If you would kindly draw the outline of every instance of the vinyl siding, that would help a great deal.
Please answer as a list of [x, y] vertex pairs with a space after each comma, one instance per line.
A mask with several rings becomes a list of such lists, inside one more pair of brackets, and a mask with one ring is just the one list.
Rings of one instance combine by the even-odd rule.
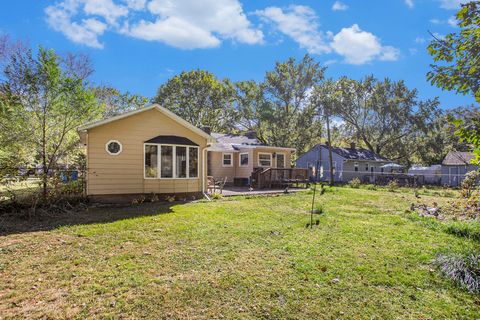
[[[203, 157], [202, 150], [206, 145], [206, 139], [161, 113], [156, 108], [97, 127], [88, 130], [87, 143], [87, 195], [103, 195], [145, 193], [173, 193], [196, 192], [202, 191], [201, 177], [205, 168], [202, 168]], [[144, 141], [160, 135], [173, 135], [185, 137], [199, 145], [199, 178], [185, 179], [144, 179]], [[113, 156], [108, 154], [105, 149], [105, 145], [110, 140], [117, 140], [122, 144], [123, 150], [119, 155]]]

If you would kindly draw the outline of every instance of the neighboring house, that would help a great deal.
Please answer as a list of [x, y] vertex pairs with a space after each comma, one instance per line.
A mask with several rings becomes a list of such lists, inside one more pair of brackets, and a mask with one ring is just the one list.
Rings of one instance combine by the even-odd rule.
[[456, 187], [460, 186], [461, 182], [464, 178], [466, 173], [479, 169], [479, 167], [472, 165], [471, 162], [475, 157], [474, 153], [466, 152], [450, 151], [444, 159], [442, 163], [442, 185], [448, 185], [446, 186]]
[[[349, 148], [332, 147], [332, 151], [334, 178], [334, 182], [347, 182], [357, 177], [363, 182], [374, 182], [377, 176], [385, 170], [380, 167], [393, 162], [368, 150], [357, 148], [353, 142]], [[310, 179], [314, 180], [329, 181], [330, 173], [329, 150], [328, 145], [318, 144], [296, 160], [296, 167], [301, 168], [307, 168], [309, 171]]]
[[249, 185], [253, 172], [259, 168], [291, 168], [291, 154], [296, 150], [292, 148], [276, 147], [264, 145], [258, 140], [252, 131], [246, 135], [237, 135], [214, 133], [210, 133], [217, 141], [208, 148], [208, 175], [213, 177], [217, 180], [222, 180], [227, 179], [227, 183], [239, 186], [244, 186]]
[[442, 170], [442, 166], [440, 165], [434, 165], [427, 167], [415, 166], [411, 167], [408, 171], [408, 175], [419, 177], [422, 177], [422, 179], [418, 181], [422, 184], [439, 185], [441, 184]]
[[95, 199], [102, 200], [127, 201], [144, 194], [154, 193], [161, 194], [201, 195], [207, 188], [207, 172], [206, 148], [215, 141], [213, 137], [166, 109], [157, 105], [144, 108], [85, 125], [79, 128], [79, 132], [82, 142], [86, 145], [87, 157], [87, 195]]

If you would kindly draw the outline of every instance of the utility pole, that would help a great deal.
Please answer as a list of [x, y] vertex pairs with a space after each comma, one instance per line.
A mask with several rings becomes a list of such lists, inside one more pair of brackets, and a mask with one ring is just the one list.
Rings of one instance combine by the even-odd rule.
[[332, 186], [334, 185], [334, 181], [333, 162], [332, 149], [331, 140], [330, 127], [330, 123], [329, 114], [327, 110], [325, 110], [326, 121], [327, 129], [327, 135], [329, 154], [329, 158], [330, 176], [330, 180], [329, 185]]

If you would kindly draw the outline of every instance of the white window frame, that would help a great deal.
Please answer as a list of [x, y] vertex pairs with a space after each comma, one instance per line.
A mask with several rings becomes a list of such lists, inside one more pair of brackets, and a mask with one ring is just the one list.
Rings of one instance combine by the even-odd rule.
[[280, 153], [276, 153], [276, 167], [279, 168], [278, 165], [278, 155], [280, 155], [278, 154], [283, 155], [284, 163], [284, 164], [283, 168], [287, 168], [286, 163], [286, 153]]
[[368, 162], [366, 162], [365, 165], [366, 170], [364, 171], [369, 172], [370, 170], [370, 166]]
[[359, 162], [354, 162], [354, 172], [359, 172]]
[[[222, 167], [233, 167], [234, 161], [233, 157], [233, 153], [222, 153]], [[230, 163], [231, 164], [227, 165], [224, 163], [224, 159], [225, 155], [230, 155]]]
[[[250, 156], [249, 158], [249, 153], [247, 152], [242, 152], [240, 153], [239, 154], [239, 167], [247, 167], [249, 166]], [[247, 155], [247, 164], [243, 164], [241, 163], [241, 159], [242, 155]], [[222, 160], [223, 162], [223, 157]]]
[[[198, 146], [185, 145], [175, 144], [167, 144], [147, 143], [143, 143], [143, 164], [142, 162], [143, 169], [143, 173], [144, 179], [149, 180], [159, 180], [157, 179], [166, 180], [175, 180], [200, 179], [200, 151]], [[145, 146], [152, 145], [157, 146], [157, 177], [146, 177], [145, 170]], [[161, 146], [172, 146], [172, 177], [161, 177]], [[186, 152], [186, 163], [187, 161], [186, 170], [186, 177], [180, 178], [176, 177], [176, 146], [183, 147], [187, 147]], [[197, 177], [190, 177], [190, 172], [189, 168], [190, 164], [189, 159], [189, 148], [197, 148], [197, 155], [198, 159], [197, 164]]]
[[[123, 146], [121, 142], [117, 140], [109, 140], [105, 145], [105, 149], [108, 154], [112, 156], [117, 156], [122, 153], [123, 149]], [[120, 147], [120, 149], [118, 153], [111, 153], [108, 149], [108, 145], [111, 143], [118, 143]]]
[[[261, 152], [260, 151], [257, 155], [258, 166], [261, 167], [272, 167], [272, 153]], [[260, 155], [269, 155], [270, 161], [270, 165], [268, 165], [266, 166], [261, 164], [260, 159]]]

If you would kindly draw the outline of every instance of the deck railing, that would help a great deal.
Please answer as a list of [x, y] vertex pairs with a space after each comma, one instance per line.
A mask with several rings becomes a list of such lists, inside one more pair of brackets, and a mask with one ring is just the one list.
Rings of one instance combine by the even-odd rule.
[[260, 189], [278, 187], [284, 187], [289, 186], [293, 184], [304, 183], [308, 183], [308, 170], [303, 168], [257, 168], [252, 172], [252, 176], [251, 178], [253, 187]]

